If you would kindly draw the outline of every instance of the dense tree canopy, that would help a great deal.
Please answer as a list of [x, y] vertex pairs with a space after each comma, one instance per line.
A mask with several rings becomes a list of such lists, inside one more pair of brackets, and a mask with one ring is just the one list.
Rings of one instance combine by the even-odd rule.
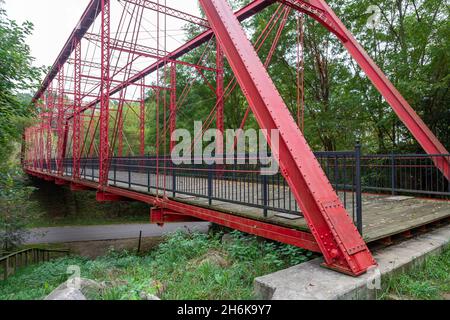
[[0, 161], [3, 161], [10, 153], [13, 141], [16, 141], [22, 133], [21, 118], [30, 117], [32, 110], [29, 106], [30, 100], [30, 96], [24, 93], [33, 88], [40, 75], [40, 69], [32, 66], [33, 59], [30, 54], [30, 49], [26, 42], [26, 38], [32, 31], [33, 26], [28, 21], [20, 25], [8, 18], [5, 11], [2, 8], [2, 3], [0, 0]]
[[33, 59], [30, 54], [30, 50], [26, 42], [26, 37], [32, 32], [32, 26], [29, 22], [19, 25], [7, 17], [6, 13], [2, 8], [2, 1], [0, 0], [0, 164], [0, 251], [10, 249], [22, 240], [26, 223], [33, 214], [29, 209], [30, 204], [29, 197], [33, 189], [24, 185], [17, 164], [20, 138], [23, 131], [23, 127], [32, 120], [33, 110], [30, 106], [31, 96], [25, 92], [32, 90], [40, 74], [40, 69], [32, 66]]
[[[449, 11], [445, 0], [363, 0], [359, 1], [341, 0], [329, 0], [328, 2], [371, 56], [446, 147], [450, 147], [449, 68], [450, 40]], [[409, 151], [422, 152], [420, 148], [392, 110], [336, 38], [314, 20], [305, 15], [305, 33], [304, 37], [306, 121], [305, 134], [314, 150], [340, 150], [353, 148], [355, 141], [360, 140], [364, 145], [367, 152]], [[297, 97], [296, 88], [297, 13], [291, 12], [268, 70], [286, 103], [295, 117]], [[180, 127], [192, 128], [192, 119], [206, 119], [215, 102], [213, 93], [206, 84], [196, 85], [191, 90], [180, 109], [178, 123]], [[238, 88], [226, 101], [226, 127], [235, 128], [239, 126], [248, 104]], [[253, 44], [277, 9], [275, 5], [244, 23]], [[259, 52], [260, 58], [265, 61], [278, 28], [274, 29]], [[182, 88], [194, 78], [192, 70], [186, 70], [178, 76], [178, 87]], [[204, 47], [185, 58], [191, 62], [197, 62], [203, 52]], [[154, 145], [156, 131], [149, 126], [148, 143]], [[226, 73], [226, 84], [230, 81], [233, 75], [228, 66]], [[252, 116], [247, 123], [247, 127], [258, 127]], [[199, 33], [197, 28], [191, 26], [188, 30], [191, 36]], [[214, 66], [214, 51], [205, 63]], [[236, 8], [249, 1], [231, 1]], [[154, 104], [150, 104], [148, 114], [154, 115]], [[214, 75], [209, 73], [208, 78], [214, 83]], [[370, 23], [374, 18], [378, 24]], [[155, 116], [150, 116], [150, 124]], [[197, 77], [198, 83], [203, 82]]]

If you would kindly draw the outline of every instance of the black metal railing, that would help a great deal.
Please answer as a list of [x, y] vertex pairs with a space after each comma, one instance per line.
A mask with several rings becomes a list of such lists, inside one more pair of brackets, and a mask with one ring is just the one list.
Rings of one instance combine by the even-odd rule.
[[[278, 171], [274, 174], [267, 175], [261, 174], [262, 167], [268, 167], [260, 163], [268, 163], [269, 159], [247, 154], [231, 158], [233, 164], [205, 164], [203, 160], [196, 164], [195, 158], [190, 159], [190, 163], [175, 165], [170, 157], [130, 157], [112, 158], [110, 167], [109, 176], [110, 185], [143, 191], [153, 194], [164, 194], [169, 197], [191, 196], [197, 198], [206, 199], [211, 206], [215, 202], [235, 204], [261, 210], [261, 214], [266, 217], [271, 213], [285, 213], [301, 216], [301, 211], [285, 179]], [[332, 182], [345, 207], [351, 213], [356, 224], [362, 225], [361, 213], [362, 209], [361, 197], [357, 197], [358, 177], [354, 160], [359, 152], [358, 147], [355, 151], [341, 152], [327, 152], [317, 153], [316, 156]], [[82, 158], [81, 163], [81, 178], [95, 182], [98, 178], [98, 158]], [[67, 158], [64, 162], [65, 175], [72, 175], [72, 160]]]
[[450, 162], [450, 155], [399, 154], [381, 154], [379, 155], [364, 155], [361, 159], [361, 176], [363, 191], [382, 193], [389, 193], [393, 195], [405, 195], [431, 197], [436, 197], [450, 199], [450, 182], [434, 164], [438, 161], [445, 161]]
[[5, 280], [16, 272], [20, 268], [25, 267], [32, 264], [37, 264], [41, 262], [49, 261], [53, 258], [68, 254], [70, 250], [62, 249], [57, 250], [55, 249], [31, 248], [26, 249], [22, 250], [8, 254], [4, 256], [0, 257], [0, 279]]
[[[190, 196], [207, 200], [210, 205], [216, 202], [236, 204], [260, 210], [262, 215], [267, 216], [271, 213], [285, 213], [302, 216], [301, 212], [286, 181], [279, 172], [272, 175], [261, 175], [261, 169], [266, 166], [260, 165], [265, 158], [247, 154], [232, 157], [232, 164], [222, 164], [206, 165], [203, 158], [198, 164], [193, 157], [190, 164], [175, 165], [170, 157], [115, 157], [111, 159], [109, 177], [110, 185], [132, 189], [153, 194], [164, 194], [170, 197]], [[398, 154], [376, 155], [362, 155], [360, 145], [356, 145], [355, 150], [342, 152], [315, 152], [316, 157], [347, 210], [351, 214], [356, 226], [362, 232], [363, 214], [362, 192], [398, 195], [409, 195], [450, 199], [450, 183], [434, 164], [438, 161], [450, 161], [450, 155]], [[98, 158], [82, 158], [81, 163], [81, 177], [86, 180], [97, 181], [99, 168]], [[72, 176], [72, 159], [63, 160], [64, 175]], [[52, 168], [56, 168], [56, 161], [52, 160]]]

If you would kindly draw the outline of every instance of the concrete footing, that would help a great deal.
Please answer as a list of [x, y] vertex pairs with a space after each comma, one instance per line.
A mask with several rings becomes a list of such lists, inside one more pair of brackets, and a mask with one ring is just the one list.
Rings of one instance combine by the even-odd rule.
[[374, 252], [374, 256], [378, 263], [378, 267], [357, 278], [344, 275], [319, 266], [324, 261], [320, 258], [275, 273], [263, 276], [255, 279], [255, 291], [257, 296], [265, 300], [360, 300], [375, 299], [384, 282], [391, 276], [399, 272], [403, 272], [422, 263], [430, 255], [440, 253], [450, 242], [450, 226], [445, 226], [431, 232]]

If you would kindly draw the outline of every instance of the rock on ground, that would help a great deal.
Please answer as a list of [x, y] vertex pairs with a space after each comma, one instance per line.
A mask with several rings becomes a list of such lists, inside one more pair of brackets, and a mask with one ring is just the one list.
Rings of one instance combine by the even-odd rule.
[[[100, 292], [103, 287], [95, 281], [88, 279], [81, 278], [74, 281], [74, 279], [70, 279], [59, 286], [51, 293], [43, 300], [87, 300], [86, 295], [91, 292]], [[76, 282], [79, 280], [78, 284]]]

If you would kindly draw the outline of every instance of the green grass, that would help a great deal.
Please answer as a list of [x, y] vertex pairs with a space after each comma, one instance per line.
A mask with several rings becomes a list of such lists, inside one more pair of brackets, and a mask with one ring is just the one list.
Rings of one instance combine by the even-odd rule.
[[443, 299], [444, 294], [450, 294], [450, 246], [444, 250], [442, 254], [427, 258], [422, 265], [408, 272], [393, 277], [388, 279], [386, 287], [379, 299], [389, 299], [394, 296], [400, 299], [438, 300]]
[[253, 299], [253, 278], [309, 260], [313, 257], [312, 253], [299, 248], [260, 240], [237, 232], [232, 232], [232, 240], [221, 244], [221, 232], [214, 235], [195, 234], [185, 234], [180, 232], [169, 236], [158, 248], [142, 256], [138, 256], [125, 252], [111, 252], [106, 256], [91, 260], [79, 257], [66, 257], [36, 266], [24, 268], [6, 281], [0, 284], [0, 299], [41, 299], [67, 279], [66, 269], [69, 265], [78, 265], [81, 269], [81, 276], [104, 283], [108, 286], [98, 294], [94, 294], [91, 298], [108, 300], [139, 299], [142, 292], [153, 294], [164, 288], [161, 299]]

